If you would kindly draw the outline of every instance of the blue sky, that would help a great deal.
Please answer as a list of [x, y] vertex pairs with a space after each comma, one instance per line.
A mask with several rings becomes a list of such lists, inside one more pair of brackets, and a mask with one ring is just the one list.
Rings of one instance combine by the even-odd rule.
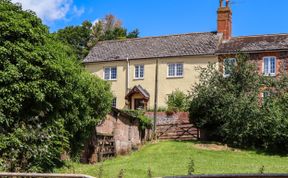
[[[22, 2], [25, 9], [29, 8], [35, 11], [43, 19], [44, 23], [50, 27], [50, 32], [71, 25], [77, 25], [86, 20], [94, 21], [103, 17], [110, 12], [123, 21], [123, 25], [130, 30], [137, 28], [140, 30], [140, 37], [185, 33], [215, 31], [217, 27], [216, 22], [216, 11], [219, 5], [219, 0], [40, 0], [11, 0], [14, 2]], [[233, 20], [233, 36], [254, 35], [261, 34], [284, 33], [288, 33], [288, 15], [287, 10], [288, 4], [288, 0], [232, 0]]]

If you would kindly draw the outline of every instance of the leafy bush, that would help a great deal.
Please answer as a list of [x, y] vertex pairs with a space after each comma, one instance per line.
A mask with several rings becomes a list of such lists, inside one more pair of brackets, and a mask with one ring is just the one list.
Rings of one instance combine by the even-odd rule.
[[187, 95], [183, 92], [178, 89], [172, 92], [172, 93], [168, 95], [168, 99], [167, 99], [166, 103], [168, 107], [167, 111], [172, 111], [176, 112], [181, 111], [187, 111], [187, 109], [189, 105], [189, 101]]
[[145, 112], [142, 110], [124, 110], [122, 111], [130, 115], [131, 116], [136, 118], [139, 119], [140, 123], [140, 128], [144, 130], [144, 129], [149, 128], [153, 127], [152, 126], [152, 119], [146, 116], [145, 117]]
[[[285, 74], [276, 78], [266, 77], [259, 75], [256, 65], [245, 55], [239, 54], [237, 57], [237, 65], [231, 67], [232, 74], [228, 77], [224, 77], [221, 71], [216, 68], [215, 64], [211, 64], [206, 68], [201, 68], [200, 81], [192, 88], [191, 95], [192, 100], [189, 109], [190, 119], [197, 127], [208, 130], [210, 139], [221, 141], [239, 147], [252, 147], [263, 148], [272, 151], [288, 151], [288, 119], [287, 111], [288, 101], [287, 95], [288, 81]], [[259, 96], [264, 89], [270, 91], [270, 96], [262, 102]]]
[[7, 171], [45, 172], [50, 171], [55, 167], [63, 165], [63, 161], [60, 160], [60, 155], [66, 151], [70, 152], [72, 156], [77, 155], [86, 139], [90, 135], [91, 129], [99, 121], [108, 113], [111, 104], [112, 96], [109, 85], [103, 81], [86, 72], [77, 61], [77, 58], [71, 48], [52, 38], [48, 31], [47, 27], [42, 24], [40, 19], [36, 17], [34, 13], [29, 11], [23, 11], [19, 5], [15, 5], [7, 0], [0, 0], [0, 7], [0, 87], [0, 169]]

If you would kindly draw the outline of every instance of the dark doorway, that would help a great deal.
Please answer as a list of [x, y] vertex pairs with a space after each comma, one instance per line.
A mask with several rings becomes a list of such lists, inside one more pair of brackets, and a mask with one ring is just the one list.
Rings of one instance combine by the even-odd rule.
[[145, 103], [144, 99], [134, 99], [134, 110], [140, 109], [144, 109], [145, 107]]

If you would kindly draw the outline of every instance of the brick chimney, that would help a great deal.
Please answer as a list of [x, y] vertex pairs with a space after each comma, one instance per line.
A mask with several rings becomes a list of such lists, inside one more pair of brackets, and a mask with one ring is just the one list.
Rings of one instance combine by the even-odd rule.
[[226, 5], [224, 8], [223, 4], [223, 0], [220, 0], [220, 6], [217, 12], [218, 16], [217, 25], [217, 29], [218, 33], [223, 33], [223, 39], [225, 40], [229, 40], [231, 38], [232, 34], [232, 11], [229, 6], [229, 0], [226, 0]]

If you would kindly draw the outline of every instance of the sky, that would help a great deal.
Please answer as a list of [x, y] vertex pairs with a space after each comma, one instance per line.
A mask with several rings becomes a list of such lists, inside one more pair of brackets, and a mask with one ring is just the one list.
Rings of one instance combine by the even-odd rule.
[[[217, 30], [217, 9], [219, 6], [219, 0], [12, 0], [12, 2], [18, 2], [22, 3], [23, 8], [33, 10], [43, 21], [49, 28], [51, 32], [53, 32], [70, 25], [80, 25], [85, 19], [93, 22], [104, 17], [105, 15], [110, 13], [122, 20], [124, 27], [131, 31], [137, 27], [140, 31], [140, 37], [197, 32], [208, 32]], [[282, 33], [288, 33], [288, 15], [287, 10], [288, 4], [288, 0], [232, 0], [231, 5], [233, 13], [233, 36], [241, 36], [267, 34]]]

